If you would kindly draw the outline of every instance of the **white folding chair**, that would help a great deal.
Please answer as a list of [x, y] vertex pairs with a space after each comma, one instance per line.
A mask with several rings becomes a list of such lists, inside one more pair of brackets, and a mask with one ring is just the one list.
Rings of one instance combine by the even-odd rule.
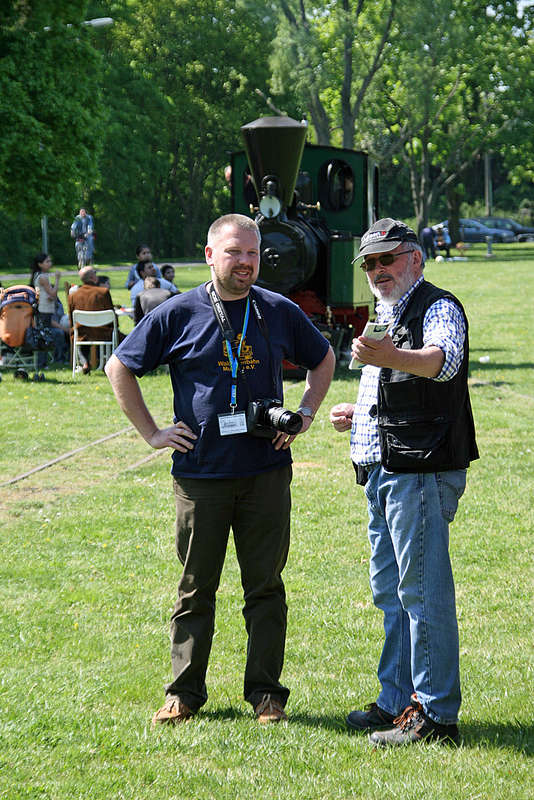
[[[94, 345], [99, 347], [99, 369], [102, 369], [116, 347], [118, 343], [118, 329], [116, 316], [113, 309], [96, 311], [73, 310], [72, 317], [74, 331], [73, 340], [73, 353], [72, 357], [73, 367], [73, 377], [76, 373], [76, 369], [79, 364], [79, 348], [82, 346]], [[78, 324], [87, 327], [101, 327], [113, 323], [111, 338], [108, 340], [92, 340], [86, 339], [80, 340], [78, 337]]]

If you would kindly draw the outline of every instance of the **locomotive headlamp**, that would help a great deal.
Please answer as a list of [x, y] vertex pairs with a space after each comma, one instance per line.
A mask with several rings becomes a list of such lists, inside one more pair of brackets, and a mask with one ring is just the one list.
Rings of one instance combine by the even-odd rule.
[[262, 197], [259, 204], [260, 211], [265, 218], [272, 218], [278, 216], [281, 209], [281, 204], [279, 198], [279, 192], [278, 179], [274, 176], [270, 175], [263, 178], [261, 187], [262, 193]]
[[261, 199], [259, 205], [260, 211], [264, 217], [269, 218], [276, 217], [280, 213], [281, 207], [280, 202], [277, 197], [270, 195], [264, 195]]

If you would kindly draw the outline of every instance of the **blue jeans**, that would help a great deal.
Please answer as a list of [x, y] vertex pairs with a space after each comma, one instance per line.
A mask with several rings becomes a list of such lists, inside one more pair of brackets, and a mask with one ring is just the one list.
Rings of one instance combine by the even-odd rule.
[[459, 647], [454, 584], [449, 554], [449, 524], [454, 518], [459, 500], [465, 490], [466, 470], [460, 470], [431, 473], [391, 473], [378, 465], [371, 468], [365, 488], [368, 502], [369, 522], [368, 534], [371, 546], [370, 581], [374, 604], [384, 612], [385, 641], [378, 669], [378, 676], [382, 687], [377, 702], [378, 706], [393, 715], [398, 715], [410, 702], [411, 695], [415, 692], [426, 714], [436, 722], [443, 724], [456, 723], [461, 700], [459, 672]]

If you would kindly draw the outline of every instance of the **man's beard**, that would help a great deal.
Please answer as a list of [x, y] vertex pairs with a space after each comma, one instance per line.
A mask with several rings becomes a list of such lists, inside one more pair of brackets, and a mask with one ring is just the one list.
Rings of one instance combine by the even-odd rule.
[[411, 268], [408, 266], [405, 271], [395, 279], [393, 275], [387, 273], [389, 277], [395, 281], [395, 284], [386, 296], [380, 290], [380, 284], [377, 286], [369, 279], [369, 286], [374, 296], [385, 306], [391, 308], [397, 303], [413, 284], [415, 281], [413, 277]]

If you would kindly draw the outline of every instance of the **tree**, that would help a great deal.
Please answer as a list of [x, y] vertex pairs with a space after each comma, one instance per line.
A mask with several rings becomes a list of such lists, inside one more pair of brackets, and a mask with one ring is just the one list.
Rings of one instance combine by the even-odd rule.
[[266, 85], [268, 77], [268, 39], [259, 16], [238, 3], [221, 0], [200, 0], [193, 6], [186, 0], [133, 0], [119, 17], [113, 31], [113, 45], [107, 61], [106, 96], [110, 111], [110, 122], [102, 162], [102, 181], [92, 194], [96, 213], [99, 207], [110, 220], [110, 212], [125, 225], [124, 234], [148, 239], [156, 251], [178, 255], [195, 253], [201, 245], [224, 183], [223, 169], [230, 151], [241, 147], [239, 127], [259, 115], [263, 103], [253, 89]]
[[11, 215], [18, 213], [29, 215], [60, 214], [79, 200], [80, 184], [93, 178], [98, 170], [99, 131], [104, 117], [100, 87], [101, 57], [91, 43], [90, 31], [79, 28], [84, 8], [75, 8], [63, 0], [30, 0], [24, 3], [9, 4], [5, 11], [0, 29], [0, 46], [2, 54], [0, 66], [0, 209]]
[[518, 126], [527, 122], [524, 97], [532, 94], [532, 49], [529, 58], [527, 35], [518, 21], [516, 3], [507, 0], [494, 7], [487, 7], [485, 2], [457, 0], [426, 0], [405, 6], [403, 28], [374, 87], [373, 102], [368, 127], [375, 148], [387, 146], [387, 157], [401, 159], [409, 169], [413, 208], [420, 228], [427, 223], [429, 210], [441, 194], [446, 193], [452, 239], [459, 239], [458, 221], [464, 177], [477, 159], [491, 148], [497, 148], [517, 135]]
[[273, 85], [276, 91], [292, 89], [312, 121], [318, 143], [323, 144], [338, 143], [345, 147], [354, 147], [356, 127], [366, 96], [388, 53], [392, 28], [397, 11], [397, 0], [342, 0], [336, 3], [326, 2], [306, 4], [305, 0], [275, 0], [269, 5], [277, 15], [277, 33], [272, 61]]

